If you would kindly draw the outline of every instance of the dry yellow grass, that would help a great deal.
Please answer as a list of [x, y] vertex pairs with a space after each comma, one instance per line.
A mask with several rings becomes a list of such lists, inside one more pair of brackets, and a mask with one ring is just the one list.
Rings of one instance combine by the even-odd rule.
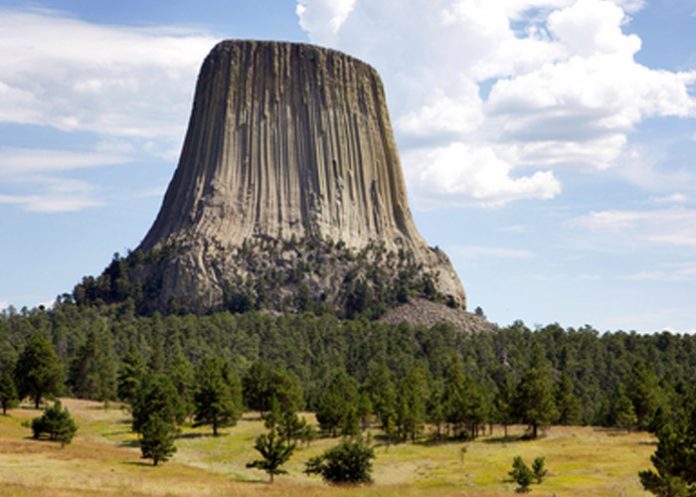
[[[80, 426], [72, 444], [61, 450], [58, 444], [31, 440], [30, 430], [21, 424], [40, 413], [26, 406], [11, 411], [9, 416], [0, 418], [0, 496], [36, 497], [111, 496], [115, 497], [268, 496], [336, 497], [447, 496], [494, 497], [514, 494], [514, 484], [506, 479], [514, 456], [521, 455], [530, 463], [537, 456], [544, 455], [550, 472], [546, 482], [533, 487], [531, 496], [634, 497], [649, 496], [640, 487], [636, 472], [650, 466], [649, 457], [654, 450], [654, 442], [650, 434], [615, 432], [586, 427], [553, 427], [538, 441], [504, 442], [494, 437], [483, 437], [467, 445], [467, 452], [462, 455], [460, 442], [435, 445], [405, 444], [376, 447], [375, 484], [367, 487], [351, 488], [328, 487], [318, 479], [304, 475], [302, 469], [306, 460], [338, 442], [334, 439], [322, 439], [296, 453], [286, 467], [290, 474], [278, 477], [275, 484], [267, 485], [265, 473], [245, 468], [245, 463], [257, 456], [253, 448], [254, 438], [264, 430], [261, 422], [251, 416], [244, 417], [236, 427], [226, 429], [220, 437], [210, 437], [207, 429], [186, 428], [177, 442], [178, 450], [172, 461], [155, 468], [142, 459], [130, 429], [129, 416], [117, 407], [105, 410], [95, 402], [63, 399]], [[510, 433], [520, 433], [518, 427]]]

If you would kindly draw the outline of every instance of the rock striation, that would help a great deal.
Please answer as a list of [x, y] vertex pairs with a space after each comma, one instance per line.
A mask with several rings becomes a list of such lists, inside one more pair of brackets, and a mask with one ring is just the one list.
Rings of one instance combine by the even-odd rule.
[[341, 309], [383, 299], [404, 302], [413, 295], [443, 302], [454, 308], [465, 308], [465, 292], [445, 253], [429, 247], [417, 230], [409, 210], [404, 181], [380, 78], [371, 66], [338, 51], [297, 43], [227, 40], [214, 47], [202, 65], [181, 158], [155, 222], [131, 258], [134, 278], [142, 285], [154, 310], [170, 306], [198, 312], [215, 308], [252, 306], [286, 310], [318, 305]]

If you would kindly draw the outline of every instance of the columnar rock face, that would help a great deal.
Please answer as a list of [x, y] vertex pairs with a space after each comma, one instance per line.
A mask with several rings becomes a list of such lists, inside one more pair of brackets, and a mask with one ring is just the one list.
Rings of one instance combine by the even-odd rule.
[[[218, 44], [205, 59], [198, 80], [192, 114], [179, 164], [155, 222], [137, 251], [158, 254], [136, 272], [143, 285], [156, 289], [155, 300], [197, 310], [224, 306], [231, 295], [239, 295], [242, 288], [258, 293], [253, 281], [261, 270], [272, 294], [268, 305], [279, 309], [302, 287], [313, 301], [335, 306], [351, 296], [341, 295], [341, 287], [369, 273], [367, 266], [380, 267], [380, 286], [402, 281], [405, 293], [430, 293], [456, 307], [465, 307], [465, 293], [444, 252], [429, 248], [416, 229], [409, 210], [403, 178], [380, 77], [371, 66], [339, 52], [305, 44], [247, 41], [225, 41]], [[299, 261], [305, 275], [276, 275], [276, 269], [296, 270]], [[369, 262], [362, 272], [350, 260], [352, 255], [361, 256]], [[368, 292], [375, 284], [367, 277]]]

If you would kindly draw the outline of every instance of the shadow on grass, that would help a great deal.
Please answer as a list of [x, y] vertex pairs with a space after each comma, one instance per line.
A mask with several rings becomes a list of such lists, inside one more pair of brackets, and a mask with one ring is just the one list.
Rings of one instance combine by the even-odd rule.
[[181, 433], [176, 436], [177, 439], [188, 439], [211, 438], [223, 438], [229, 435], [225, 433], [220, 432], [217, 436], [210, 432], [206, 432], [202, 433], [198, 432], [191, 432], [187, 433]]
[[123, 441], [118, 444], [119, 447], [128, 448], [136, 448], [140, 447], [140, 441], [136, 439], [137, 440], [131, 440]]
[[502, 436], [490, 437], [482, 440], [483, 443], [490, 444], [501, 444], [517, 442], [531, 440], [528, 435], [520, 434], [515, 435]]
[[156, 467], [153, 463], [149, 462], [137, 461], [123, 461], [122, 464], [132, 466], [147, 467], [152, 468], [156, 468]]

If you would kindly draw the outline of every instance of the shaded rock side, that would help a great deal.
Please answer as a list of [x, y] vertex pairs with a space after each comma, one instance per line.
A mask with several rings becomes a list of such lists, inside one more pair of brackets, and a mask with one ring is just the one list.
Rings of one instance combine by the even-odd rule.
[[[304, 242], [338, 243], [357, 254], [370, 244], [390, 253], [408, 252], [418, 269], [431, 276], [437, 294], [454, 306], [465, 307], [465, 293], [445, 253], [429, 248], [418, 232], [409, 212], [403, 176], [388, 114], [383, 87], [376, 71], [365, 63], [336, 51], [304, 44], [248, 41], [225, 41], [218, 44], [205, 59], [197, 83], [194, 104], [180, 160], [156, 220], [139, 247], [140, 253], [168, 253], [138, 273], [143, 285], [156, 289], [160, 303], [172, 302], [195, 311], [223, 306], [227, 287], [251, 284], [254, 269], [240, 259], [241, 247], [266, 243], [291, 240], [299, 242], [299, 253]], [[348, 268], [339, 266], [331, 276], [315, 280], [314, 295], [322, 284], [340, 285]], [[326, 288], [324, 299], [336, 293], [336, 288]]]

